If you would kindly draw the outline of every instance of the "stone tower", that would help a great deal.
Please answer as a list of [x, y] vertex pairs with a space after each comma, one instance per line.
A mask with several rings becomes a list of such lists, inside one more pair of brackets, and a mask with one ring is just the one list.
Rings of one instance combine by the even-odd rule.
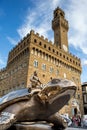
[[68, 22], [65, 18], [65, 14], [63, 10], [61, 10], [58, 6], [54, 11], [54, 17], [52, 21], [52, 28], [54, 31], [54, 42], [55, 46], [60, 48], [67, 52], [68, 50], [68, 30], [69, 26], [68, 28]]

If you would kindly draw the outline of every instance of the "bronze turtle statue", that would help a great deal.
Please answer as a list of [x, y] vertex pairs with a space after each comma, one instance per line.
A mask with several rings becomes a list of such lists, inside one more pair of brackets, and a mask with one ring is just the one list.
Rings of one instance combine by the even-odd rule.
[[33, 93], [32, 91], [29, 93], [27, 88], [19, 90], [14, 91], [9, 93], [1, 98], [0, 101], [0, 130], [6, 130], [11, 127], [14, 123], [19, 122], [25, 121], [29, 122], [34, 121], [46, 121], [52, 123], [53, 123], [55, 128], [60, 126], [61, 127], [65, 127], [65, 124], [63, 119], [57, 114], [56, 114], [70, 99], [75, 93], [76, 89], [76, 87], [75, 83], [69, 80], [65, 79], [52, 79], [52, 81], [48, 82], [44, 88], [42, 90], [38, 91], [36, 89]]

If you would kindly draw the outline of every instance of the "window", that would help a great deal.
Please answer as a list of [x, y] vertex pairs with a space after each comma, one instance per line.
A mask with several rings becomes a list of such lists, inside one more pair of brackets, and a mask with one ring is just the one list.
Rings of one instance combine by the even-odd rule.
[[60, 56], [62, 56], [62, 53], [60, 53]]
[[87, 95], [85, 93], [84, 96], [84, 103], [87, 103]]
[[56, 70], [56, 76], [60, 75], [59, 74], [59, 70]]
[[73, 62], [74, 63], [75, 63], [74, 59]]
[[45, 70], [46, 70], [46, 64], [42, 64], [42, 69]]
[[78, 94], [78, 99], [80, 99], [80, 94]]
[[38, 67], [38, 61], [36, 59], [34, 62], [34, 67]]
[[49, 48], [48, 46], [48, 50], [51, 50], [50, 46]]
[[58, 56], [58, 51], [56, 53]]
[[53, 54], [55, 52], [54, 48], [53, 50]]
[[51, 74], [52, 73], [53, 73], [54, 70], [51, 66], [49, 70]]
[[63, 55], [63, 58], [65, 58], [65, 55]]
[[86, 94], [87, 92], [87, 85], [86, 87]]
[[34, 43], [37, 43], [37, 41], [38, 40], [34, 39]]
[[72, 62], [72, 59], [70, 59], [70, 62]]
[[44, 48], [46, 48], [46, 44], [44, 44]]
[[68, 60], [69, 60], [68, 56], [67, 59]]
[[40, 41], [39, 43], [40, 47], [42, 44]]

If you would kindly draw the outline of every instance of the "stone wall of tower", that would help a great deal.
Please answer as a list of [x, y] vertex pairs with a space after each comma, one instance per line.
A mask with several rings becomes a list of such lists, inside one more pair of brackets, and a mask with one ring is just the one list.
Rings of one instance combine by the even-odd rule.
[[16, 46], [9, 52], [8, 61], [6, 68], [0, 71], [0, 87], [1, 91], [0, 92], [0, 96], [1, 96], [13, 90], [19, 89], [25, 87], [26, 87], [27, 81], [28, 63], [29, 65], [29, 47], [30, 43], [30, 39], [29, 35], [26, 39], [25, 37], [21, 42], [20, 40], [20, 44], [19, 42], [17, 46]]
[[61, 10], [58, 6], [54, 11], [54, 16], [52, 22], [52, 28], [54, 31], [54, 43], [55, 45], [60, 47], [60, 48], [64, 49], [63, 46], [63, 45], [66, 46], [68, 52], [68, 28], [69, 30], [68, 22], [65, 18], [65, 12], [64, 14], [63, 10]]

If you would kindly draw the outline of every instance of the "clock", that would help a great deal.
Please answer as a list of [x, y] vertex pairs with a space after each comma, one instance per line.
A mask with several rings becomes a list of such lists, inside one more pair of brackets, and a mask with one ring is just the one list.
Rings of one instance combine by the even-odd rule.
[[65, 52], [66, 51], [67, 53], [68, 49], [67, 46], [63, 44], [63, 48]]

